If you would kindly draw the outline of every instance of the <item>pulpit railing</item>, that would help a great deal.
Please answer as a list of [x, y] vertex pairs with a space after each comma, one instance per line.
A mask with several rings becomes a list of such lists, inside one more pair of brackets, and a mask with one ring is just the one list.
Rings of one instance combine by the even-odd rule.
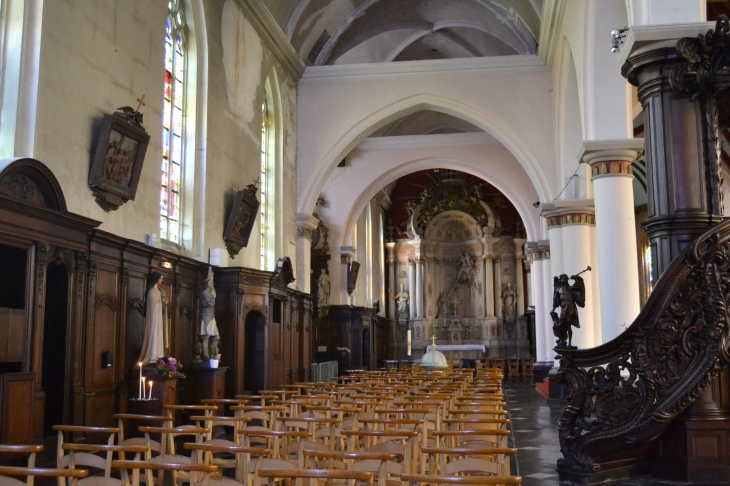
[[730, 329], [727, 304], [730, 297], [730, 222], [726, 221], [714, 227], [698, 238], [676, 259], [658, 281], [644, 308], [630, 327], [614, 340], [592, 349], [556, 349], [561, 363], [557, 376], [558, 383], [566, 385], [569, 404], [559, 420], [559, 436], [563, 459], [558, 460], [558, 470], [570, 474], [590, 474], [620, 466], [626, 466], [641, 462], [672, 419], [688, 407], [725, 364], [729, 363]]

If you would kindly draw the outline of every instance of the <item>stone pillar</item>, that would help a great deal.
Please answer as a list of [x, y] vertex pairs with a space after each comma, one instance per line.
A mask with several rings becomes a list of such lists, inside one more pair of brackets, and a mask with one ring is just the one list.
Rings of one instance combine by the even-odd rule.
[[415, 297], [416, 317], [420, 318], [424, 316], [423, 309], [423, 291], [424, 287], [423, 282], [424, 278], [423, 265], [423, 258], [418, 257], [414, 259], [415, 265]]
[[[552, 259], [552, 277], [564, 274], [571, 276], [580, 272], [590, 265], [593, 271], [581, 274], [585, 284], [586, 295], [584, 308], [578, 308], [580, 329], [573, 329], [572, 344], [582, 349], [594, 347], [600, 340], [600, 323], [595, 320], [594, 307], [599, 301], [598, 289], [594, 288], [595, 272], [599, 271], [593, 257], [593, 246], [595, 242], [595, 217], [593, 208], [587, 205], [587, 201], [559, 201], [559, 207], [554, 203], [543, 204], [542, 216], [547, 217], [550, 237], [550, 244]], [[562, 253], [562, 263], [555, 257], [558, 252]]]
[[485, 300], [487, 300], [485, 297], [486, 283], [485, 260], [484, 254], [482, 249], [482, 253], [476, 257], [478, 262], [477, 287], [474, 292], [476, 296], [477, 305], [476, 314], [479, 319], [485, 317]]
[[[657, 31], [651, 27], [634, 28], [636, 35], [657, 39], [653, 45], [647, 42], [637, 45], [633, 43], [623, 46], [619, 62], [623, 62], [622, 73], [631, 84], [638, 87], [638, 97], [643, 106], [646, 140], [646, 165], [647, 171], [648, 217], [643, 224], [652, 248], [652, 265], [658, 277], [662, 275], [672, 261], [697, 236], [722, 219], [722, 204], [720, 187], [719, 164], [716, 142], [719, 137], [718, 123], [707, 123], [711, 95], [689, 96], [698, 93], [698, 88], [689, 81], [686, 86], [677, 81], [682, 93], [674, 92], [669, 80], [674, 68], [683, 60], [677, 53], [675, 31]], [[680, 32], [693, 37], [708, 30], [708, 24], [689, 24]], [[709, 89], [714, 89], [715, 83], [709, 79], [706, 84]]]
[[310, 280], [311, 268], [311, 255], [312, 233], [318, 226], [319, 220], [313, 216], [305, 214], [299, 214], [296, 216], [297, 230], [297, 243], [296, 248], [297, 252], [296, 265], [296, 279], [297, 289], [302, 292], [307, 293], [311, 293], [311, 284]]
[[502, 308], [502, 301], [501, 297], [502, 287], [502, 277], [501, 260], [501, 256], [498, 255], [494, 257], [494, 288], [493, 295], [495, 306], [495, 316], [499, 318], [503, 317]]
[[409, 317], [412, 319], [416, 317], [415, 289], [415, 262], [413, 258], [408, 258], [408, 292], [410, 300], [409, 301]]
[[341, 276], [340, 293], [342, 296], [341, 302], [345, 305], [352, 305], [351, 295], [349, 295], [347, 291], [349, 270], [351, 262], [356, 250], [355, 247], [349, 246], [340, 247], [341, 266], [340, 270]]
[[553, 323], [549, 313], [553, 308], [553, 261], [554, 255], [551, 250], [552, 246], [552, 240], [547, 244], [540, 247], [542, 262], [542, 278], [539, 284], [540, 293], [543, 309], [542, 315], [544, 330], [546, 338], [543, 344], [543, 355], [546, 359], [545, 368], [551, 368], [554, 366], [560, 366], [555, 357], [554, 349], [556, 341], [552, 329]]
[[485, 289], [484, 293], [486, 317], [495, 317], [494, 308], [494, 289], [493, 266], [493, 255], [489, 253], [484, 255], [485, 281]]
[[545, 292], [545, 282], [549, 282], [549, 278], [544, 277], [550, 275], [549, 260], [549, 250], [534, 250], [532, 254], [531, 274], [532, 278], [533, 296], [535, 308], [536, 352], [536, 363], [543, 368], [550, 368], [553, 364], [553, 357], [550, 351], [554, 344], [552, 329], [552, 323], [549, 314], [552, 302], [546, 300], [549, 292]]
[[387, 254], [386, 263], [388, 270], [388, 288], [386, 294], [388, 302], [387, 306], [388, 318], [395, 320], [396, 318], [396, 306], [394, 296], [399, 292], [397, 280], [395, 252], [396, 243], [392, 242], [387, 242], [385, 245]]
[[591, 168], [594, 191], [594, 200], [596, 219], [596, 235], [598, 263], [601, 268], [600, 279], [602, 342], [607, 342], [613, 339], [632, 323], [640, 311], [639, 276], [638, 261], [636, 255], [636, 235], [633, 196], [633, 186], [632, 163], [644, 145], [644, 139], [631, 139], [627, 140], [616, 140], [594, 141], [584, 143], [582, 150], [582, 158]]
[[524, 274], [524, 257], [523, 248], [525, 243], [525, 239], [514, 239], [515, 249], [515, 291], [517, 295], [516, 299], [517, 307], [517, 317], [525, 315], [525, 303], [526, 299], [523, 272]]

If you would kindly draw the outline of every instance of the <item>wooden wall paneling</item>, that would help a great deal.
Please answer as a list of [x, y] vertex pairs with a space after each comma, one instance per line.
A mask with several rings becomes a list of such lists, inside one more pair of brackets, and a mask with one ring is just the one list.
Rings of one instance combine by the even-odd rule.
[[294, 379], [293, 374], [293, 368], [295, 365], [294, 346], [293, 344], [296, 340], [296, 332], [293, 325], [295, 322], [293, 318], [292, 300], [290, 296], [287, 296], [284, 301], [284, 325], [282, 334], [283, 364], [284, 375], [282, 378], [284, 384], [292, 384]]
[[245, 364], [245, 351], [246, 347], [245, 336], [245, 323], [249, 312], [256, 311], [264, 317], [264, 343], [265, 355], [264, 362], [260, 364], [261, 369], [256, 371], [264, 375], [264, 389], [271, 389], [272, 383], [271, 379], [272, 359], [272, 343], [278, 342], [273, 336], [271, 324], [272, 308], [270, 301], [269, 288], [271, 276], [271, 272], [251, 269], [241, 269], [241, 279], [243, 286], [245, 309], [242, 314], [241, 325], [241, 339], [239, 343], [241, 352], [241, 366], [236, 368], [236, 373], [240, 373], [241, 390], [244, 390]]
[[33, 318], [31, 338], [31, 350], [29, 354], [31, 362], [30, 369], [36, 373], [35, 390], [33, 404], [33, 440], [40, 440], [43, 435], [43, 426], [45, 399], [45, 394], [42, 388], [41, 372], [42, 362], [43, 333], [45, 289], [45, 273], [48, 250], [46, 243], [37, 242], [34, 247], [34, 272], [36, 284], [32, 290], [31, 302], [35, 311]]
[[198, 342], [199, 320], [199, 296], [202, 290], [202, 284], [206, 276], [200, 265], [195, 266], [183, 261], [176, 266], [175, 302], [175, 310], [174, 315], [176, 320], [174, 328], [173, 355], [187, 367], [191, 365], [193, 354], [193, 345]]
[[313, 353], [312, 338], [313, 329], [312, 328], [312, 299], [306, 296], [303, 300], [303, 312], [301, 318], [303, 322], [302, 353], [302, 364], [304, 368], [304, 376], [303, 380], [306, 382], [310, 382], [312, 378], [311, 375], [311, 366]]
[[220, 337], [222, 357], [222, 361], [230, 366], [226, 376], [226, 392], [229, 398], [243, 391], [243, 318], [243, 302], [244, 292], [242, 283], [240, 279], [240, 268], [214, 268], [214, 272], [216, 295], [216, 302], [215, 315]]
[[35, 373], [29, 372], [22, 373], [9, 373], [0, 375], [0, 443], [7, 444], [27, 444], [33, 441], [33, 428], [32, 424], [33, 418], [33, 405], [35, 389]]
[[70, 297], [73, 302], [73, 315], [70, 326], [73, 330], [70, 363], [71, 371], [70, 410], [70, 419], [72, 424], [82, 424], [84, 415], [84, 360], [75, 359], [76, 356], [84, 356], [85, 344], [85, 319], [87, 278], [88, 270], [88, 253], [84, 251], [76, 251], [75, 258], [74, 287], [69, 289]]

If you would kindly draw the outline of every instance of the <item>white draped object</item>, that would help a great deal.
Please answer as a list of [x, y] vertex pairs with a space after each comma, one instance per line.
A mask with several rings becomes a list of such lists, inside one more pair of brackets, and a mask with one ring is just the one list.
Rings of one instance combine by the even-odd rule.
[[160, 290], [155, 284], [148, 292], [146, 298], [146, 312], [144, 337], [141, 354], [139, 361], [145, 364], [156, 363], [159, 357], [164, 357], [164, 339], [163, 310]]

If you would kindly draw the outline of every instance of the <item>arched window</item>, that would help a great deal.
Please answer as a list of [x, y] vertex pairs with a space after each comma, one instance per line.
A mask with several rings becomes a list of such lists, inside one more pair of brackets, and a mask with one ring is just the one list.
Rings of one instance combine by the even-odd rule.
[[268, 187], [269, 175], [269, 150], [270, 124], [269, 105], [265, 95], [261, 108], [262, 117], [261, 140], [260, 180], [261, 182], [260, 193], [260, 269], [265, 271], [267, 267], [269, 234], [270, 227], [268, 223], [269, 209]]
[[184, 143], [185, 94], [186, 50], [185, 19], [181, 0], [169, 0], [165, 40], [165, 76], [163, 110], [163, 157], [161, 167], [160, 220], [160, 237], [178, 245], [181, 240], [181, 225]]

